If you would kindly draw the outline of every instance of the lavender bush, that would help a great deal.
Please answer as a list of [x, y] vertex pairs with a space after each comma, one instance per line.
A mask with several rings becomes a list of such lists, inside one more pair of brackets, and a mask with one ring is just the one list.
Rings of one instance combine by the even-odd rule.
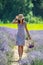
[[[9, 62], [13, 60], [13, 53], [14, 55], [13, 49], [16, 43], [16, 38], [17, 30], [3, 27], [0, 27], [0, 65], [11, 65], [11, 62]], [[36, 59], [40, 59], [37, 61], [42, 60], [43, 62], [43, 31], [30, 31], [30, 34], [32, 38], [35, 42], [34, 46], [35, 45], [36, 46], [32, 49], [27, 48], [27, 47], [28, 46], [24, 47], [28, 49], [28, 50], [25, 49], [24, 52], [27, 51], [26, 58], [25, 56], [21, 61], [21, 65], [32, 65], [31, 61], [32, 63], [32, 61], [35, 62], [34, 60]], [[27, 41], [26, 44], [28, 45]], [[34, 63], [34, 65], [35, 65], [35, 64]]]
[[12, 48], [14, 47], [15, 38], [13, 41], [11, 34], [5, 29], [4, 28], [0, 28], [0, 65], [12, 65], [8, 62], [11, 60], [12, 60], [13, 54]]

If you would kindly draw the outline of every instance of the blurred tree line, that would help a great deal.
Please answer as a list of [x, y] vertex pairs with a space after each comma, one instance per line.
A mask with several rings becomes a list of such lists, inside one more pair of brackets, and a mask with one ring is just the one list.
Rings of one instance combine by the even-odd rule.
[[12, 21], [15, 17], [17, 15], [20, 13], [24, 14], [25, 18], [28, 23], [43, 23], [43, 0], [0, 0], [0, 23], [8, 23]]

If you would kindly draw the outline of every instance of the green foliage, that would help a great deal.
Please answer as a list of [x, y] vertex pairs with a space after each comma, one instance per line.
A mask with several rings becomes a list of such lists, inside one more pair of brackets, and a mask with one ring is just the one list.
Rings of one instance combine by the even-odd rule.
[[[3, 22], [0, 21], [0, 23], [10, 23], [15, 17], [17, 15], [20, 13], [24, 14], [25, 15], [25, 19], [30, 23], [37, 23], [40, 22], [38, 23], [42, 22], [43, 24], [43, 19], [42, 21], [43, 16], [43, 0], [0, 0], [0, 18], [2, 21]], [[38, 21], [36, 22], [36, 18]], [[38, 20], [40, 19], [41, 21]], [[41, 16], [42, 18], [40, 18]]]
[[43, 0], [33, 0], [35, 6], [39, 8], [39, 9], [43, 9]]
[[33, 15], [32, 11], [28, 14], [27, 15], [25, 19], [29, 22], [27, 23], [41, 23], [42, 25], [43, 21], [43, 20], [41, 16], [36, 16], [38, 17], [34, 16]]
[[0, 24], [4, 22], [0, 20]]
[[32, 0], [34, 6], [33, 11], [34, 15], [38, 16], [42, 16], [43, 18], [43, 0]]
[[32, 61], [31, 65], [43, 65], [43, 60], [38, 59], [34, 59], [36, 60]]

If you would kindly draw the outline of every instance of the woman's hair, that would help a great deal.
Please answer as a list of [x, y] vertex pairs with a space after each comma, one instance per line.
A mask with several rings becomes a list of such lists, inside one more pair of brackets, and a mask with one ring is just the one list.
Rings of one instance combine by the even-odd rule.
[[[20, 24], [20, 20], [18, 20], [19, 25]], [[22, 19], [22, 24], [24, 20], [25, 19]]]

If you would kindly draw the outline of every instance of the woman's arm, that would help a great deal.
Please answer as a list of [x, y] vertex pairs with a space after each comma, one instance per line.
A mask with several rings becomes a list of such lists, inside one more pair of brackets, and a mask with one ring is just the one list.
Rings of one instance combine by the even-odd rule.
[[17, 25], [18, 21], [18, 16], [16, 16], [16, 17], [12, 22], [12, 23], [16, 23]]
[[11, 22], [17, 24], [19, 22], [15, 19]]
[[25, 27], [27, 34], [29, 38], [30, 40], [31, 38], [29, 32], [27, 28], [27, 25], [25, 21]]

